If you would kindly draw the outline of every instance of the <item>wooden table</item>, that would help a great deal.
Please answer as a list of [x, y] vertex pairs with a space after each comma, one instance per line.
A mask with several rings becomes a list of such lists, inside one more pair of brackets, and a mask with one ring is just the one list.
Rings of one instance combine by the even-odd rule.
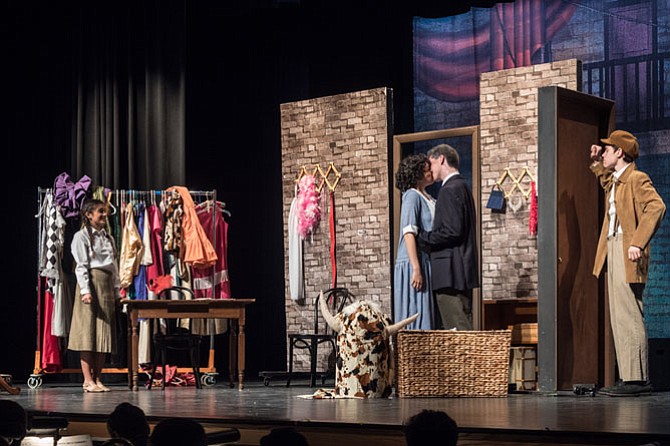
[[230, 320], [229, 332], [230, 354], [230, 379], [232, 388], [235, 373], [237, 369], [239, 389], [244, 389], [245, 347], [245, 321], [246, 305], [254, 303], [256, 299], [206, 299], [184, 300], [129, 300], [125, 299], [120, 302], [127, 305], [128, 313], [129, 364], [128, 373], [129, 387], [133, 390], [138, 390], [138, 350], [139, 336], [138, 331], [139, 319], [216, 318], [225, 318]]

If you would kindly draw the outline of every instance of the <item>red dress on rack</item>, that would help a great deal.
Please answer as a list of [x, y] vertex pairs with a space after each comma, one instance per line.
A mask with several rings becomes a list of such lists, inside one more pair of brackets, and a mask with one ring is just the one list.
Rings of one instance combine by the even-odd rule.
[[58, 337], [51, 334], [52, 319], [54, 304], [54, 295], [45, 289], [43, 299], [44, 306], [43, 317], [42, 348], [41, 357], [41, 367], [46, 372], [60, 372], [62, 365]]
[[[214, 274], [212, 274], [212, 267], [204, 268], [193, 268], [193, 280], [192, 284], [195, 298], [207, 298], [224, 299], [231, 298], [231, 293], [227, 265], [227, 242], [228, 224], [223, 217], [223, 210], [221, 204], [217, 203], [214, 211], [212, 211], [212, 204], [210, 200], [197, 206], [197, 213], [200, 223], [211, 242], [212, 226], [212, 222], [216, 219], [215, 251], [217, 255], [217, 260], [214, 266]], [[212, 297], [212, 278], [213, 276], [215, 287], [215, 292]]]

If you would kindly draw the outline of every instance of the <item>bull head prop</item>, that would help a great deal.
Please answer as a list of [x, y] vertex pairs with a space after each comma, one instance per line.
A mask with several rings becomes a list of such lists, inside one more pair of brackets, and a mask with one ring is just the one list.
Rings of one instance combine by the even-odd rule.
[[376, 303], [367, 301], [359, 301], [351, 304], [334, 316], [330, 313], [322, 292], [319, 299], [320, 310], [324, 319], [337, 335], [338, 353], [336, 363], [336, 396], [343, 397], [382, 398], [391, 395], [394, 373], [390, 338], [402, 328], [417, 319], [418, 313], [404, 320], [393, 324], [390, 318], [384, 314]]

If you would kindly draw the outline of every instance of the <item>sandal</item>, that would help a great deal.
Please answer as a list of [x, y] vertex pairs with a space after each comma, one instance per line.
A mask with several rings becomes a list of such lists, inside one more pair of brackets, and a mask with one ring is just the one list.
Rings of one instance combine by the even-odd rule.
[[96, 393], [103, 392], [103, 390], [98, 387], [95, 383], [91, 383], [87, 384], [83, 384], [83, 391], [86, 393]]
[[100, 382], [96, 382], [95, 386], [96, 385], [102, 392], [110, 392], [111, 390], [111, 389]]

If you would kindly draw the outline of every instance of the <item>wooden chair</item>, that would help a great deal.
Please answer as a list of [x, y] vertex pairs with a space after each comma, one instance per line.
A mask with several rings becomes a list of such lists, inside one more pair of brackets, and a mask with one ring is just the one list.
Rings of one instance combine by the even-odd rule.
[[[153, 363], [154, 368], [151, 374], [151, 382], [152, 384], [158, 363], [162, 365], [163, 377], [161, 389], [164, 390], [167, 373], [167, 354], [168, 350], [188, 351], [193, 372], [195, 376], [195, 383], [198, 390], [202, 387], [199, 367], [200, 359], [200, 350], [201, 336], [193, 333], [189, 330], [178, 326], [177, 319], [165, 319], [165, 330], [161, 326], [160, 321], [156, 321], [159, 327], [153, 335], [154, 358]], [[157, 299], [174, 299], [174, 295], [179, 300], [185, 300], [188, 293], [193, 300], [193, 291], [184, 287], [174, 286], [162, 290], [158, 295]], [[149, 389], [153, 386], [149, 385]]]
[[[307, 349], [310, 354], [310, 387], [315, 387], [317, 373], [316, 371], [318, 348], [320, 344], [326, 343], [330, 344], [334, 352], [336, 352], [336, 341], [337, 333], [333, 332], [326, 322], [319, 323], [319, 295], [317, 295], [314, 304], [314, 308], [313, 331], [309, 333], [297, 333], [288, 335], [289, 341], [289, 364], [287, 382], [287, 387], [290, 386], [293, 372], [294, 349]], [[355, 297], [347, 288], [339, 287], [329, 289], [323, 292], [324, 297], [334, 314], [340, 312], [346, 304], [354, 301]]]

